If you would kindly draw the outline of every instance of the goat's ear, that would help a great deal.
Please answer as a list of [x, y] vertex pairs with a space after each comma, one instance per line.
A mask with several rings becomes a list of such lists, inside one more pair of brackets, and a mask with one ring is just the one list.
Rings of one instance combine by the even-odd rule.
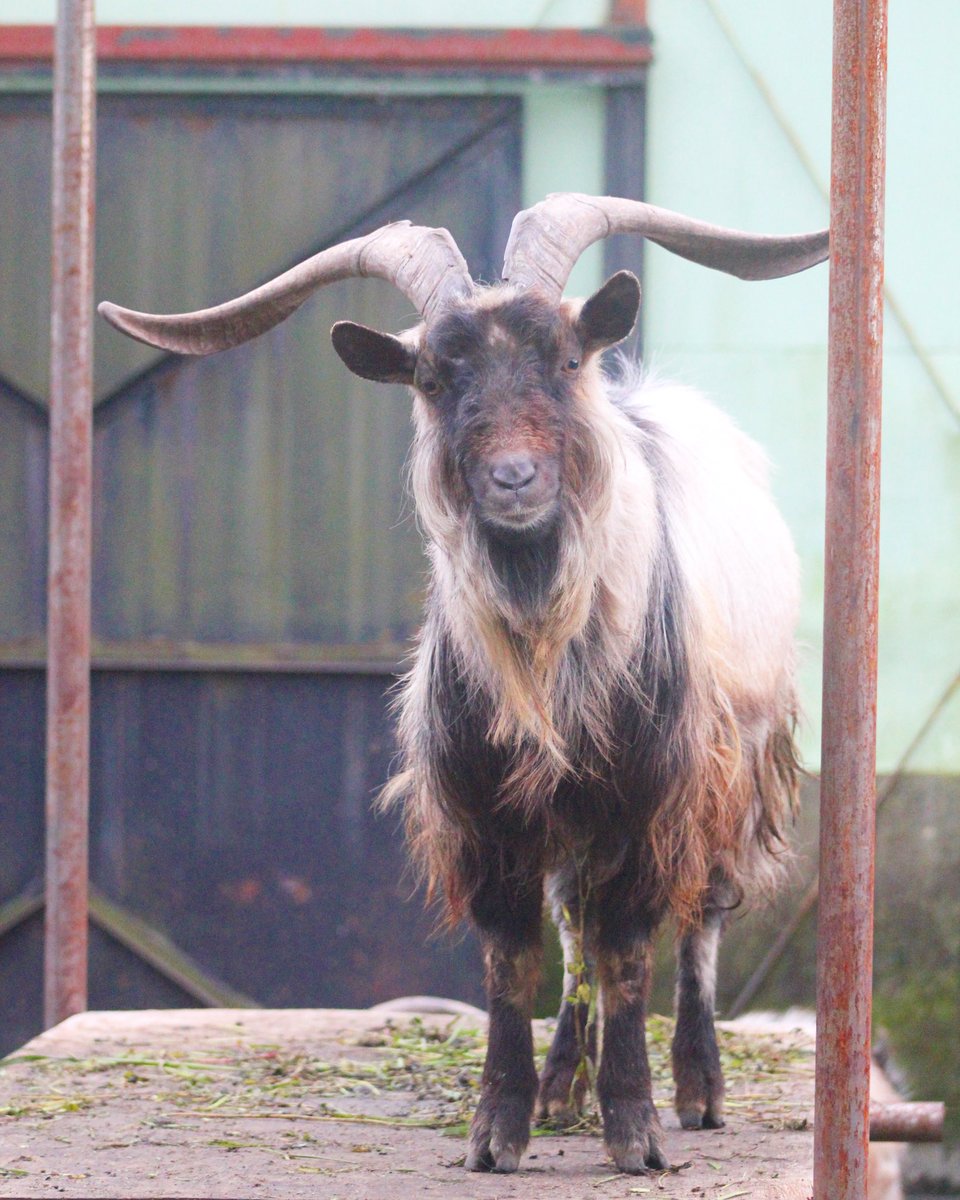
[[576, 331], [586, 351], [597, 351], [613, 345], [627, 337], [634, 327], [639, 309], [641, 292], [639, 280], [630, 271], [620, 271], [613, 275], [583, 304], [576, 322]]
[[349, 370], [362, 378], [378, 382], [412, 384], [417, 358], [417, 351], [406, 342], [396, 336], [380, 332], [360, 324], [347, 321], [335, 323], [331, 330], [331, 337], [335, 350]]

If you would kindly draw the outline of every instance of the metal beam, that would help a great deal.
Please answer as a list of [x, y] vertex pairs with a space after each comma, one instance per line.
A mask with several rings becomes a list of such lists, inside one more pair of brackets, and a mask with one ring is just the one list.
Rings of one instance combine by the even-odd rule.
[[92, 359], [95, 52], [93, 0], [59, 0], [54, 61], [51, 348], [50, 517], [47, 693], [45, 1022], [48, 1027], [87, 1007], [87, 887], [88, 853], [90, 598], [92, 459]]
[[19, 894], [0, 904], [0, 940], [44, 908], [43, 888], [41, 881], [34, 881]]
[[[90, 884], [89, 889], [89, 914], [91, 922], [165, 978], [179, 987], [195, 1000], [208, 1007], [258, 1007], [257, 1003], [247, 995], [216, 978], [164, 934], [117, 902], [110, 899]], [[44, 896], [39, 885], [31, 884], [22, 893], [0, 905], [0, 940], [44, 908]]]
[[877, 631], [883, 275], [883, 213], [885, 150], [886, 0], [835, 0], [834, 17], [827, 491], [818, 969], [814, 1200], [865, 1200], [868, 1138], [873, 924]]
[[[463, 70], [525, 75], [545, 71], [634, 71], [647, 65], [651, 58], [650, 38], [644, 26], [627, 28], [581, 29], [565, 28], [405, 29], [292, 27], [157, 27], [101, 26], [97, 31], [98, 56], [105, 63], [156, 63], [252, 66], [300, 64], [333, 69], [375, 70], [379, 72]], [[10, 26], [0, 31], [0, 62], [14, 66], [41, 63], [51, 55], [49, 26]]]
[[259, 1007], [256, 1001], [213, 976], [195, 960], [179, 948], [165, 935], [91, 886], [90, 893], [90, 920], [120, 944], [200, 1003], [208, 1007], [247, 1008]]
[[[352, 644], [272, 643], [218, 643], [148, 639], [113, 641], [93, 639], [91, 654], [91, 670], [96, 673], [127, 672], [243, 673], [392, 676], [400, 673], [409, 654], [409, 646], [395, 643]], [[22, 639], [10, 642], [0, 641], [0, 670], [43, 670], [46, 660], [41, 639]]]
[[876, 1142], [933, 1143], [942, 1142], [945, 1122], [945, 1105], [941, 1102], [899, 1102], [883, 1104], [875, 1103], [870, 1104], [870, 1140]]

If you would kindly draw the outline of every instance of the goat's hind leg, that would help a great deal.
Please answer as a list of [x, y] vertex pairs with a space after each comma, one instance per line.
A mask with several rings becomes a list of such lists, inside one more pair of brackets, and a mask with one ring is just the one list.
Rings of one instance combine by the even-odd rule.
[[714, 1023], [717, 958], [720, 941], [726, 922], [728, 908], [722, 906], [725, 894], [722, 888], [712, 891], [705, 907], [701, 926], [682, 935], [678, 946], [676, 996], [676, 1027], [672, 1048], [672, 1061], [675, 1086], [675, 1108], [683, 1129], [715, 1129], [723, 1126], [724, 1083]]
[[536, 1113], [538, 1120], [551, 1120], [561, 1125], [572, 1125], [582, 1114], [597, 1054], [596, 1020], [591, 1015], [594, 980], [593, 952], [587, 936], [586, 921], [576, 874], [572, 868], [561, 870], [548, 882], [548, 893], [563, 952], [563, 997], [558, 1016], [557, 1028], [541, 1074]]
[[537, 1087], [531, 1021], [540, 970], [541, 950], [542, 878], [508, 882], [491, 874], [483, 881], [470, 906], [481, 940], [485, 962], [489, 1020], [487, 1053], [481, 1083], [480, 1100], [472, 1122], [465, 1166], [472, 1171], [515, 1172], [528, 1141]]

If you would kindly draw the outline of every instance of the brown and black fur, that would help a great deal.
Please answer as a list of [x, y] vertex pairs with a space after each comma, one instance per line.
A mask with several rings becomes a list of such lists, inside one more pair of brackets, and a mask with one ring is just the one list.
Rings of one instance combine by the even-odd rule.
[[[542, 1079], [534, 1073], [530, 1021], [539, 973], [542, 907], [548, 894], [567, 950], [583, 961], [599, 985], [603, 1050], [596, 1078], [607, 1146], [619, 1169], [634, 1172], [666, 1165], [651, 1089], [644, 1030], [653, 934], [669, 912], [679, 921], [676, 1039], [673, 1050], [678, 1112], [685, 1128], [722, 1125], [723, 1084], [713, 1026], [715, 949], [726, 916], [759, 877], [772, 874], [796, 783], [789, 637], [779, 632], [757, 650], [769, 617], [743, 598], [740, 636], [692, 582], [724, 570], [722, 553], [697, 548], [698, 531], [690, 525], [698, 485], [668, 429], [637, 404], [620, 402], [599, 370], [599, 352], [628, 334], [640, 302], [637, 282], [622, 272], [582, 306], [552, 304], [535, 295], [494, 288], [403, 339], [349, 325], [335, 327], [335, 345], [350, 368], [369, 378], [406, 382], [415, 389], [414, 493], [434, 570], [417, 656], [399, 699], [400, 766], [387, 797], [404, 804], [410, 845], [452, 923], [468, 915], [483, 942], [490, 1018], [489, 1051], [466, 1164], [476, 1170], [514, 1171], [527, 1141], [532, 1113], [568, 1117], [584, 1102], [583, 1053], [596, 1057], [597, 1032], [582, 996], [567, 994]], [[759, 670], [738, 661], [736, 635], [753, 647]], [[741, 531], [731, 531], [731, 573]], [[772, 535], [784, 564], [791, 556]]]

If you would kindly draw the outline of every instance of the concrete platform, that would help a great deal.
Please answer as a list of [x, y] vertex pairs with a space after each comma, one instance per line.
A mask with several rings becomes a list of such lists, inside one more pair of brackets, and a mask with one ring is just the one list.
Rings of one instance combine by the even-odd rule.
[[[606, 1158], [595, 1117], [576, 1132], [538, 1131], [515, 1176], [475, 1175], [462, 1170], [467, 1119], [474, 1103], [484, 1047], [475, 1019], [431, 1015], [384, 1017], [383, 1013], [341, 1010], [165, 1010], [81, 1014], [40, 1036], [0, 1064], [0, 1197], [148, 1198], [322, 1197], [326, 1200], [404, 1200], [425, 1195], [482, 1200], [522, 1197], [550, 1200], [643, 1196], [728, 1200], [808, 1200], [812, 1170], [813, 1047], [807, 1036], [721, 1033], [728, 1083], [728, 1124], [722, 1131], [682, 1132], [670, 1106], [668, 1051], [671, 1022], [653, 1017], [650, 1024], [651, 1059], [672, 1171], [638, 1176], [619, 1175]], [[549, 1038], [548, 1023], [537, 1023], [541, 1051]]]

